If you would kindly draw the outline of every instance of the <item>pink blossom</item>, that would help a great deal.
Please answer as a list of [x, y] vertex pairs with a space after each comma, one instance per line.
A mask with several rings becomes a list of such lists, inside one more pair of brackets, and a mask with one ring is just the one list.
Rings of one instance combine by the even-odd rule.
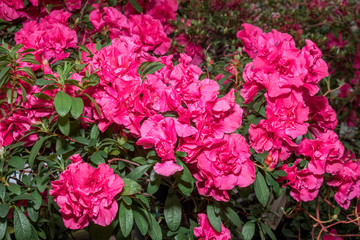
[[280, 96], [282, 97], [272, 98], [268, 97], [266, 93], [265, 95], [267, 101], [266, 114], [268, 121], [278, 122], [280, 126], [279, 127], [289, 136], [294, 139], [299, 136], [306, 134], [309, 124], [304, 122], [308, 121], [309, 110], [304, 101], [302, 95], [302, 93], [294, 90], [289, 94]]
[[249, 129], [250, 139], [250, 145], [256, 152], [261, 153], [265, 151], [269, 152], [272, 156], [274, 160], [275, 166], [280, 158], [283, 161], [287, 159], [293, 151], [297, 148], [297, 144], [293, 142], [289, 136], [285, 132], [282, 127], [280, 122], [276, 121], [261, 120], [257, 125], [251, 124]]
[[128, 35], [129, 25], [129, 19], [115, 8], [111, 7], [105, 7], [101, 9], [96, 9], [91, 12], [89, 18], [94, 27], [96, 32], [100, 31], [104, 29], [108, 29], [110, 39], [114, 39], [120, 37], [118, 36]]
[[35, 123], [27, 116], [23, 116], [24, 114], [20, 112], [15, 112], [17, 113], [14, 113], [10, 116], [0, 123], [0, 143], [2, 146], [6, 146], [12, 144], [13, 142], [14, 141], [25, 142], [25, 146], [29, 146], [34, 144], [38, 139], [38, 138], [37, 134], [31, 134], [25, 137], [24, 137], [31, 129], [31, 124]]
[[75, 48], [77, 43], [77, 36], [75, 31], [70, 29], [66, 24], [66, 20], [69, 16], [70, 13], [66, 14], [66, 13], [59, 10], [54, 10], [56, 11], [52, 11], [50, 15], [44, 18], [38, 23], [35, 21], [29, 21], [24, 23], [22, 29], [15, 34], [15, 40], [17, 44], [23, 44], [25, 49], [32, 48], [38, 50], [34, 53], [36, 60], [43, 64], [43, 60], [47, 60], [53, 59], [53, 61], [64, 59], [70, 55], [70, 53], [65, 53], [64, 49], [65, 50], [69, 48]]
[[72, 155], [69, 159], [70, 159], [72, 163], [80, 162], [84, 161], [83, 160], [80, 155], [81, 154], [76, 154]]
[[28, 15], [23, 11], [24, 9], [24, 4], [23, 0], [2, 0], [4, 1], [0, 1], [0, 19], [2, 19], [6, 21], [12, 21], [18, 18], [22, 17], [26, 17]]
[[217, 232], [211, 225], [206, 214], [198, 214], [199, 222], [199, 227], [194, 228], [194, 235], [199, 238], [197, 239], [200, 240], [210, 240], [214, 239], [219, 240], [227, 240], [231, 239], [231, 234], [229, 230], [221, 223], [222, 227], [221, 232]]
[[251, 58], [255, 58], [258, 54], [259, 49], [261, 48], [258, 43], [259, 36], [263, 34], [263, 32], [260, 28], [247, 23], [245, 23], [241, 25], [244, 29], [237, 32], [237, 37], [242, 40], [245, 46], [244, 52], [245, 51], [250, 57]]
[[315, 95], [318, 91], [319, 89], [317, 85], [318, 82], [323, 78], [329, 76], [328, 67], [326, 63], [322, 58], [321, 60], [322, 53], [320, 49], [316, 46], [316, 44], [311, 41], [306, 39], [305, 42], [306, 42], [306, 46], [302, 48], [301, 52], [305, 55], [304, 56], [306, 62], [306, 66], [308, 73], [305, 79], [304, 83], [304, 87], [308, 89], [309, 93], [311, 96]]
[[279, 32], [274, 29], [268, 33], [263, 33], [261, 29], [257, 27], [250, 24], [245, 23], [241, 26], [245, 29], [237, 32], [237, 37], [241, 39], [244, 43], [245, 47], [245, 52], [247, 52], [252, 59], [258, 56], [262, 56], [266, 57], [268, 55], [273, 52], [277, 52], [278, 47], [282, 48], [291, 49], [295, 48], [295, 43], [291, 35], [284, 33]]
[[68, 166], [66, 170], [61, 173], [59, 180], [54, 181], [51, 183], [53, 189], [49, 190], [50, 195], [54, 197], [54, 201], [59, 205], [65, 226], [71, 229], [81, 229], [87, 226], [92, 221], [96, 224], [103, 226], [109, 225], [115, 217], [118, 210], [118, 205], [114, 197], [121, 192], [124, 186], [123, 180], [117, 175], [113, 171], [110, 167], [105, 164], [99, 164], [98, 168], [93, 168], [87, 163], [79, 161]]
[[338, 204], [347, 210], [350, 205], [352, 199], [360, 197], [360, 160], [351, 161], [353, 160], [348, 160], [343, 164], [341, 169], [336, 173], [332, 179], [327, 182], [328, 185], [332, 186], [337, 188], [337, 192], [336, 192], [334, 197]]
[[160, 21], [156, 19], [149, 15], [131, 15], [129, 25], [130, 23], [130, 35], [138, 35], [142, 44], [142, 50], [147, 51], [153, 50], [155, 54], [160, 55], [164, 55], [170, 47], [170, 40], [167, 36]]
[[[327, 234], [323, 236], [323, 240], [343, 240], [343, 238], [341, 237], [332, 236], [331, 234]], [[337, 231], [335, 229], [331, 229], [330, 232], [330, 233], [337, 234]]]
[[329, 130], [325, 132], [315, 136], [314, 140], [307, 139], [305, 138], [301, 141], [297, 150], [297, 154], [299, 154], [310, 157], [311, 160], [308, 165], [309, 170], [315, 174], [319, 174], [321, 175], [325, 173], [325, 171], [329, 173], [334, 174], [340, 170], [342, 166], [342, 161], [341, 159], [344, 153], [344, 148], [342, 144], [338, 139], [337, 133]]
[[313, 123], [310, 125], [312, 129], [317, 131], [324, 132], [328, 130], [334, 130], [338, 122], [337, 120], [336, 113], [331, 106], [330, 106], [327, 98], [323, 96], [306, 96], [306, 93], [305, 96], [305, 103], [309, 106], [310, 110], [309, 120]]
[[174, 39], [180, 44], [184, 46], [184, 52], [192, 58], [192, 61], [189, 63], [196, 65], [200, 65], [203, 61], [205, 57], [202, 47], [199, 45], [197, 45], [190, 40], [185, 34], [181, 34]]
[[233, 134], [229, 135], [224, 135], [223, 142], [221, 145], [209, 147], [205, 147], [196, 158], [196, 160], [198, 171], [194, 172], [194, 177], [198, 180], [197, 183], [198, 190], [201, 195], [210, 196], [214, 197], [217, 201], [228, 201], [229, 197], [227, 191], [232, 189], [236, 186], [242, 187], [246, 187], [253, 183], [255, 179], [255, 167], [253, 163], [250, 159], [250, 150], [249, 146], [246, 142], [245, 138], [238, 134]]
[[177, 136], [185, 137], [190, 136], [196, 133], [196, 129], [188, 125], [179, 123], [177, 120], [170, 117], [164, 117], [159, 114], [152, 116], [143, 122], [140, 128], [140, 132], [141, 136], [137, 143], [137, 144], [142, 146], [147, 149], [154, 147], [162, 162], [160, 163], [156, 163], [154, 167], [154, 171], [161, 175], [168, 176], [172, 175], [174, 172], [181, 171], [183, 168], [175, 164], [176, 158], [175, 160], [174, 150], [175, 144], [177, 141]]
[[317, 196], [323, 181], [322, 175], [318, 175], [314, 174], [310, 169], [305, 168], [301, 170], [297, 170], [297, 164], [301, 161], [298, 159], [293, 166], [289, 167], [285, 164], [280, 168], [287, 173], [287, 176], [279, 179], [280, 181], [287, 180], [289, 181], [283, 186], [289, 185], [291, 189], [290, 194], [295, 200], [300, 201], [312, 201]]
[[336, 38], [335, 35], [333, 33], [329, 33], [327, 36], [328, 40], [327, 48], [338, 47], [338, 48], [342, 48], [349, 42], [347, 41], [343, 41], [342, 38], [342, 33], [340, 32], [337, 33], [338, 36]]

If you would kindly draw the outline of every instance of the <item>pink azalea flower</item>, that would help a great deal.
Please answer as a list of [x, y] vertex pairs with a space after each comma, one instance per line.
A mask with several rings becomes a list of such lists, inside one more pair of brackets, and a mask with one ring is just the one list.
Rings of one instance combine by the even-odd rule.
[[352, 199], [360, 197], [360, 161], [358, 160], [353, 161], [348, 159], [343, 165], [341, 169], [336, 173], [332, 179], [327, 182], [328, 185], [332, 186], [337, 188], [337, 192], [336, 192], [334, 197], [338, 204], [347, 210], [350, 205]]
[[199, 222], [199, 227], [194, 228], [194, 235], [199, 238], [197, 239], [200, 240], [210, 240], [214, 239], [219, 240], [227, 240], [231, 239], [231, 234], [229, 230], [221, 223], [222, 227], [221, 232], [217, 232], [211, 225], [206, 214], [198, 214]]
[[24, 2], [21, 0], [2, 0], [4, 1], [0, 1], [0, 19], [2, 19], [6, 21], [12, 21], [18, 18], [22, 17], [26, 17], [28, 15], [23, 11], [24, 9]]
[[38, 139], [38, 138], [37, 134], [31, 134], [27, 136], [24, 139], [24, 135], [31, 129], [31, 124], [35, 123], [27, 116], [23, 116], [24, 114], [20, 112], [16, 112], [2, 122], [0, 124], [0, 143], [2, 146], [6, 146], [11, 144], [15, 141], [25, 142], [25, 146], [30, 146], [34, 144]]
[[328, 67], [326, 63], [322, 58], [321, 60], [322, 53], [320, 49], [316, 46], [316, 44], [311, 41], [307, 39], [304, 41], [306, 42], [306, 46], [302, 48], [302, 52], [306, 61], [306, 67], [308, 71], [308, 73], [305, 79], [304, 83], [304, 87], [308, 89], [309, 93], [311, 96], [315, 95], [318, 91], [319, 89], [317, 85], [318, 82], [323, 78], [329, 76]]
[[304, 122], [308, 121], [309, 109], [306, 105], [302, 97], [302, 93], [294, 90], [289, 94], [280, 96], [276, 98], [271, 98], [266, 95], [267, 105], [266, 110], [266, 114], [268, 121], [278, 122], [285, 134], [289, 136], [294, 139], [299, 136], [306, 134], [309, 124]]
[[180, 44], [184, 46], [184, 52], [192, 58], [191, 64], [198, 65], [202, 63], [205, 57], [202, 47], [190, 41], [190, 40], [185, 34], [181, 34], [174, 39]]
[[169, 38], [167, 36], [160, 21], [156, 19], [149, 15], [131, 15], [129, 20], [130, 28], [130, 35], [138, 35], [142, 44], [142, 50], [147, 51], [153, 50], [155, 54], [160, 55], [164, 55], [169, 48], [171, 43]]
[[293, 151], [297, 148], [297, 144], [293, 142], [289, 136], [287, 135], [278, 121], [275, 122], [266, 120], [260, 120], [260, 122], [256, 125], [251, 124], [249, 129], [250, 139], [250, 145], [257, 153], [261, 153], [265, 151], [272, 155], [273, 159], [273, 164], [277, 165], [279, 158], [283, 161], [287, 159]]
[[99, 164], [98, 168], [93, 168], [87, 163], [80, 161], [69, 165], [66, 170], [61, 173], [59, 180], [53, 181], [51, 184], [53, 189], [49, 190], [49, 194], [54, 197], [54, 201], [59, 205], [65, 226], [71, 229], [81, 229], [87, 226], [92, 221], [96, 224], [103, 226], [109, 225], [115, 217], [118, 210], [118, 205], [114, 197], [121, 192], [124, 186], [123, 180], [117, 175], [113, 171], [110, 167], [105, 164]]
[[182, 124], [175, 119], [168, 117], [163, 117], [160, 113], [152, 116], [143, 122], [140, 128], [140, 132], [141, 136], [137, 143], [137, 144], [142, 146], [147, 149], [154, 147], [157, 153], [161, 158], [161, 162], [155, 164], [154, 169], [155, 172], [164, 176], [169, 176], [178, 171], [182, 171], [182, 167], [175, 164], [176, 158], [175, 160], [174, 150], [175, 144], [177, 141], [177, 136], [183, 137], [187, 137], [193, 135], [198, 131], [196, 129], [186, 124]]
[[[323, 240], [343, 240], [343, 238], [341, 237], [332, 236], [331, 234], [327, 234], [323, 236]], [[337, 234], [337, 231], [335, 229], [331, 229], [330, 232], [330, 233]]]
[[324, 174], [325, 171], [331, 174], [334, 174], [340, 170], [342, 166], [342, 161], [341, 159], [344, 153], [344, 148], [342, 144], [338, 139], [337, 133], [329, 130], [322, 134], [316, 135], [314, 140], [306, 139], [302, 139], [297, 150], [297, 154], [301, 154], [312, 158], [308, 165], [309, 170], [316, 174]]
[[198, 169], [194, 174], [194, 177], [198, 180], [196, 184], [201, 195], [210, 196], [214, 197], [217, 201], [228, 201], [229, 197], [227, 191], [232, 189], [236, 186], [242, 187], [246, 187], [253, 183], [255, 179], [255, 167], [253, 163], [250, 159], [250, 150], [249, 146], [246, 142], [245, 138], [238, 134], [232, 134], [230, 135], [225, 135], [222, 144], [218, 146], [206, 147], [200, 152], [195, 161]]
[[298, 159], [293, 166], [289, 167], [285, 164], [280, 168], [287, 173], [287, 176], [279, 178], [279, 181], [289, 180], [284, 186], [289, 185], [291, 189], [290, 194], [295, 200], [300, 201], [312, 201], [317, 196], [323, 181], [322, 175], [316, 175], [310, 170], [306, 168], [299, 171], [297, 169], [297, 164], [301, 161]]
[[65, 50], [69, 48], [75, 48], [77, 43], [77, 37], [76, 32], [68, 27], [66, 22], [71, 14], [60, 10], [55, 10], [48, 16], [44, 18], [38, 23], [35, 21], [29, 21], [24, 23], [22, 29], [15, 34], [15, 40], [17, 44], [23, 44], [25, 49], [32, 48], [37, 50], [34, 54], [36, 59], [41, 63], [45, 60], [49, 61], [51, 58], [54, 61], [63, 59], [69, 56], [71, 53], [65, 53]]
[[312, 129], [318, 132], [325, 132], [328, 130], [334, 130], [337, 125], [338, 121], [337, 120], [336, 113], [331, 106], [330, 106], [327, 98], [323, 96], [306, 96], [305, 94], [305, 103], [309, 106], [310, 110], [309, 120], [313, 123], [310, 125]]

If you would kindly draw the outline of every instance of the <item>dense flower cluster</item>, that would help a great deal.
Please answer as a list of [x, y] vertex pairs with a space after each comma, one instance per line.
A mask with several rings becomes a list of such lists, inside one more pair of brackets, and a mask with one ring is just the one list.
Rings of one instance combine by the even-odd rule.
[[[5, 20], [26, 19], [13, 39], [20, 45], [18, 61], [1, 74], [9, 71], [15, 78], [4, 85], [7, 89], [0, 97], [9, 100], [1, 103], [0, 109], [4, 117], [0, 122], [0, 148], [21, 140], [25, 147], [34, 146], [27, 156], [32, 169], [35, 160], [45, 159], [41, 167], [51, 166], [44, 157], [35, 143], [40, 139], [42, 145], [50, 137], [58, 137], [56, 144], [47, 146], [59, 159], [72, 162], [66, 168], [62, 162], [59, 180], [52, 181], [49, 193], [59, 207], [65, 226], [71, 229], [81, 229], [93, 222], [104, 227], [112, 223], [119, 209], [117, 196], [123, 191], [125, 176], [135, 185], [140, 177], [131, 176], [132, 167], [120, 169], [121, 164], [108, 166], [115, 161], [122, 161], [140, 167], [145, 162], [152, 173], [145, 182], [152, 183], [154, 178], [175, 179], [174, 189], [187, 170], [191, 182], [202, 200], [229, 202], [233, 189], [249, 187], [260, 174], [274, 181], [273, 169], [283, 176], [275, 179], [284, 187], [289, 186], [291, 197], [297, 201], [313, 201], [324, 182], [336, 190], [334, 200], [345, 209], [349, 208], [351, 200], [360, 197], [360, 161], [344, 154], [345, 148], [335, 132], [338, 120], [326, 96], [317, 95], [319, 81], [329, 75], [328, 66], [322, 58], [322, 51], [311, 41], [306, 39], [304, 48], [298, 49], [292, 36], [274, 30], [265, 34], [260, 28], [245, 23], [237, 35], [244, 44], [243, 50], [253, 59], [242, 71], [244, 82], [235, 88], [223, 89], [236, 77], [230, 76], [224, 83], [218, 81], [225, 76], [221, 73], [212, 79], [198, 66], [204, 58], [203, 50], [185, 34], [177, 35], [175, 39], [185, 49], [174, 49], [168, 35], [174, 31], [168, 20], [175, 20], [178, 2], [161, 0], [138, 1], [144, 13], [139, 14], [131, 3], [104, 5], [88, 0], [84, 6], [81, 0], [45, 0], [46, 4], [58, 4], [67, 8], [57, 7], [48, 11], [36, 0], [30, 0], [28, 9], [24, 7], [24, 1], [0, 1], [0, 18]], [[215, 230], [208, 215], [202, 213], [201, 205], [196, 211], [200, 225], [194, 228], [194, 235], [200, 239], [231, 239], [230, 230], [221, 222], [221, 233]], [[137, 152], [148, 153], [153, 149], [153, 157], [132, 162], [130, 155], [119, 159], [120, 150], [126, 152], [125, 142], [130, 140]], [[60, 93], [72, 102], [79, 100], [82, 106], [79, 114], [73, 109], [61, 114], [55, 102]], [[245, 105], [259, 100], [263, 111], [257, 125], [245, 118], [255, 112], [247, 112]], [[89, 4], [87, 23], [69, 24], [72, 11], [84, 11]], [[137, 212], [145, 201], [130, 197], [120, 200], [127, 210]], [[79, 51], [79, 57], [67, 77], [62, 62]], [[346, 43], [330, 34], [328, 48], [343, 47]], [[108, 135], [117, 147], [108, 146], [92, 135]], [[344, 98], [350, 95], [352, 86], [348, 84], [340, 88], [340, 96]], [[83, 160], [79, 154], [72, 155], [75, 151], [88, 154], [93, 166]], [[235, 61], [225, 69], [233, 75], [238, 75]], [[255, 164], [254, 159], [267, 152], [262, 166]], [[359, 53], [353, 61], [360, 76], [360, 57]], [[81, 134], [70, 135], [70, 120]], [[230, 1], [227, 5], [234, 8], [242, 1]], [[230, 203], [216, 203], [217, 211]], [[102, 35], [108, 36], [104, 44], [97, 37]], [[79, 150], [72, 146], [80, 143], [85, 146]], [[31, 52], [35, 57], [30, 60], [25, 51]], [[39, 12], [39, 19], [33, 18], [36, 8]], [[87, 25], [83, 33], [77, 24]], [[113, 161], [106, 159], [109, 155], [116, 156]], [[212, 8], [221, 9], [215, 1]], [[62, 143], [70, 141], [67, 149]], [[248, 123], [246, 130], [242, 120]], [[138, 202], [129, 208], [133, 200]], [[96, 126], [91, 131], [88, 125]], [[67, 120], [68, 126], [61, 125]], [[103, 156], [98, 162], [97, 155]], [[89, 139], [84, 136], [90, 132]], [[244, 103], [239, 103], [242, 96]]]
[[[334, 130], [337, 124], [336, 114], [329, 104], [326, 98], [322, 96], [314, 96], [319, 90], [317, 83], [328, 74], [327, 64], [321, 58], [322, 53], [312, 41], [306, 39], [306, 46], [300, 50], [295, 47], [295, 42], [291, 36], [274, 30], [269, 33], [263, 33], [260, 28], [247, 24], [243, 24], [244, 30], [239, 31], [237, 35], [244, 42], [245, 50], [254, 61], [246, 65], [243, 75], [245, 81], [241, 93], [246, 102], [251, 102], [261, 89], [265, 89], [266, 111], [266, 119], [261, 120], [257, 125], [252, 124], [249, 130], [251, 147], [259, 153], [267, 151], [273, 159], [272, 168], [277, 164], [279, 160], [285, 162], [293, 152], [309, 161], [307, 168], [297, 170], [298, 159], [291, 168], [284, 164], [282, 168], [287, 174], [286, 180], [290, 180], [285, 184], [291, 186], [291, 196], [298, 201], [311, 201], [316, 197], [323, 181], [324, 172], [335, 175], [335, 180], [341, 173], [341, 179], [348, 179], [350, 185], [356, 185], [357, 179], [347, 166], [352, 166], [353, 172], [357, 163], [351, 161], [343, 162], [344, 148]], [[351, 199], [360, 195], [359, 190], [350, 190], [343, 185], [342, 189], [337, 192], [335, 199], [342, 206], [346, 208], [350, 205], [347, 196]], [[333, 180], [327, 183], [332, 186], [340, 186], [340, 181]], [[303, 137], [308, 131], [315, 139], [308, 139]], [[349, 195], [347, 191], [352, 191], [353, 195]], [[295, 143], [298, 138], [300, 144]]]

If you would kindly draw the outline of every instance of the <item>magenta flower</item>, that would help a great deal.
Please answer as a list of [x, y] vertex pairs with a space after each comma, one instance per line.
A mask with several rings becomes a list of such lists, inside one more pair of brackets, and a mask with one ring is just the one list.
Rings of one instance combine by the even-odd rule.
[[327, 131], [327, 132], [319, 134], [318, 136], [315, 135], [315, 140], [305, 139], [305, 138], [301, 141], [297, 150], [297, 154], [301, 154], [307, 156], [311, 159], [308, 166], [309, 170], [316, 174], [323, 174], [326, 172], [332, 174], [334, 174], [340, 170], [342, 166], [343, 161], [341, 159], [344, 153], [344, 147], [338, 139], [338, 137], [336, 133], [330, 130]]
[[54, 201], [59, 205], [65, 226], [71, 229], [81, 229], [87, 226], [92, 221], [96, 224], [103, 226], [109, 225], [115, 217], [118, 210], [118, 205], [116, 201], [115, 196], [121, 192], [124, 186], [123, 180], [107, 165], [101, 164], [96, 168], [91, 167], [88, 163], [79, 161], [69, 165], [66, 170], [61, 173], [59, 180], [54, 181], [51, 183], [53, 189], [49, 190], [50, 195], [54, 197]]
[[197, 239], [200, 240], [210, 240], [214, 239], [219, 240], [227, 240], [231, 239], [231, 234], [229, 230], [221, 223], [222, 227], [221, 232], [217, 232], [211, 225], [206, 214], [200, 213], [202, 214], [198, 214], [199, 222], [199, 227], [194, 228], [194, 235], [199, 238]]
[[195, 162], [198, 169], [193, 176], [199, 181], [196, 184], [201, 195], [210, 196], [214, 197], [217, 201], [229, 201], [227, 190], [232, 190], [235, 186], [246, 187], [253, 183], [255, 179], [255, 167], [253, 163], [250, 159], [250, 150], [249, 146], [246, 142], [245, 138], [238, 134], [233, 134], [229, 135], [225, 135], [221, 145], [214, 146], [205, 148], [196, 158]]
[[337, 188], [337, 192], [336, 192], [334, 197], [338, 204], [347, 210], [350, 205], [351, 200], [355, 198], [360, 197], [360, 161], [358, 160], [355, 161], [349, 160], [344, 163], [342, 167], [335, 175], [332, 179], [327, 182], [328, 185], [332, 186]]
[[317, 196], [323, 181], [322, 175], [316, 175], [311, 171], [307, 168], [303, 169], [299, 171], [297, 169], [297, 164], [301, 161], [298, 159], [293, 166], [289, 167], [285, 164], [280, 168], [287, 173], [287, 177], [282, 177], [279, 179], [280, 181], [287, 180], [289, 181], [283, 186], [289, 185], [291, 189], [290, 194], [295, 200], [300, 201], [312, 201]]
[[159, 174], [165, 176], [169, 176], [178, 171], [180, 171], [183, 169], [179, 165], [175, 164], [176, 158], [175, 160], [174, 150], [175, 144], [177, 141], [177, 136], [182, 137], [187, 137], [194, 134], [198, 131], [189, 125], [183, 124], [174, 119], [170, 117], [163, 117], [160, 113], [152, 116], [143, 122], [140, 129], [141, 137], [137, 142], [138, 145], [142, 145], [146, 149], [154, 147], [157, 153], [161, 159], [161, 163], [156, 163], [154, 167], [154, 171]]

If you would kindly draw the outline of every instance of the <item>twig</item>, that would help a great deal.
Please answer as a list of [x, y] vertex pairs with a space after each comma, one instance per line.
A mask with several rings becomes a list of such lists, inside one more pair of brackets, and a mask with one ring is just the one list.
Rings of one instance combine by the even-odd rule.
[[126, 159], [120, 158], [113, 158], [109, 160], [108, 161], [109, 165], [110, 164], [115, 161], [120, 161], [135, 165], [136, 166], [140, 166], [140, 164], [136, 163]]

